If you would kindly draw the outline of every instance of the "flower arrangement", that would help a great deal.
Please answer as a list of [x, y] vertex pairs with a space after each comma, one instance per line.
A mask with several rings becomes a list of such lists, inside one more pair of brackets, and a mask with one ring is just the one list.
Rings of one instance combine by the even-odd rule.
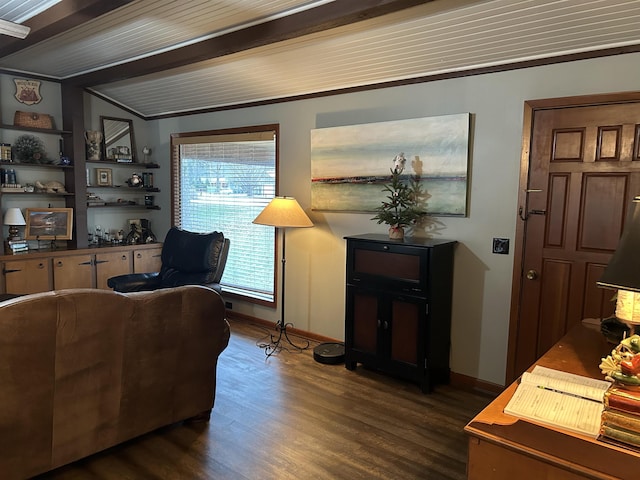
[[386, 224], [390, 226], [389, 231], [390, 238], [404, 238], [404, 228], [418, 223], [427, 213], [422, 207], [423, 192], [421, 190], [420, 175], [409, 175], [408, 182], [401, 177], [405, 167], [406, 159], [403, 152], [393, 158], [394, 166], [390, 169], [391, 175], [391, 182], [384, 187], [383, 191], [387, 193], [386, 199], [376, 210], [377, 214], [371, 220], [376, 220], [378, 224]]
[[43, 142], [38, 138], [32, 135], [22, 135], [17, 138], [14, 146], [17, 160], [26, 163], [36, 163], [45, 164], [52, 163], [47, 158]]

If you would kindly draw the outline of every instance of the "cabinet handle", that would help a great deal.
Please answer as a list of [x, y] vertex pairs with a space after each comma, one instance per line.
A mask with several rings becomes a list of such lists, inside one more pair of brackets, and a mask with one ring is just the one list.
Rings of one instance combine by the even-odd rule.
[[381, 326], [381, 321], [379, 318], [377, 321], [377, 327], [380, 328]]
[[60, 259], [57, 263], [57, 264], [58, 267], [62, 267], [63, 265], [63, 263]]
[[389, 246], [388, 245], [384, 245], [383, 248], [383, 250], [389, 250]]
[[44, 264], [43, 263], [39, 263], [37, 268], [39, 269], [43, 269], [44, 268]]
[[126, 259], [127, 261], [127, 257], [126, 254], [123, 254], [121, 258], [121, 260], [125, 261]]
[[383, 324], [384, 330], [387, 330], [389, 326], [388, 322], [386, 321], [384, 321]]
[[136, 258], [142, 258], [142, 257], [141, 253], [137, 253]]

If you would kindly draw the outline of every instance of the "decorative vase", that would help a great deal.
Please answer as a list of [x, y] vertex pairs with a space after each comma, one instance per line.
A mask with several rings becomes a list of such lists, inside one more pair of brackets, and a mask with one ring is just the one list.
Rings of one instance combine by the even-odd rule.
[[404, 238], [404, 228], [402, 227], [397, 227], [391, 226], [389, 229], [389, 238], [391, 239], [400, 240]]
[[101, 160], [101, 143], [103, 139], [103, 134], [99, 131], [85, 131], [85, 140], [87, 152], [87, 160], [93, 161], [97, 161]]

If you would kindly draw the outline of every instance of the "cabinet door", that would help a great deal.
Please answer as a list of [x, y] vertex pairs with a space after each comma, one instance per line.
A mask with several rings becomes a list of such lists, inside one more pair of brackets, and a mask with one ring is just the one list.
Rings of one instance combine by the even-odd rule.
[[392, 296], [390, 300], [390, 319], [386, 337], [388, 349], [386, 353], [391, 361], [414, 367], [419, 365], [424, 357], [424, 329], [421, 325], [424, 325], [426, 314], [426, 302], [422, 299], [400, 296], [396, 297]]
[[51, 286], [50, 281], [51, 276], [50, 259], [21, 259], [17, 260], [5, 261], [3, 271], [5, 278], [5, 287], [6, 293], [23, 294], [28, 294], [49, 291]]
[[69, 256], [53, 257], [53, 280], [55, 290], [78, 288], [93, 288], [93, 264], [91, 255], [85, 255], [75, 255]]
[[110, 277], [124, 274], [128, 274], [132, 272], [131, 251], [127, 251], [125, 252], [97, 253], [95, 262], [96, 266], [96, 288], [101, 289], [110, 289], [107, 285], [107, 281]]
[[345, 340], [346, 354], [345, 359], [347, 368], [355, 369], [358, 362], [375, 362], [379, 348], [379, 321], [380, 317], [379, 306], [379, 295], [374, 291], [348, 286], [347, 291], [347, 297], [345, 331]]
[[134, 251], [133, 262], [133, 269], [134, 273], [151, 273], [160, 271], [161, 265], [161, 245], [157, 248], [138, 250]]

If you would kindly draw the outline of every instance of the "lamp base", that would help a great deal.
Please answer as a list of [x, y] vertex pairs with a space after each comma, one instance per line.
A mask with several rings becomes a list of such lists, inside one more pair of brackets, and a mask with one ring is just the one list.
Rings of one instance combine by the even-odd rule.
[[270, 342], [266, 343], [258, 343], [258, 346], [265, 349], [265, 353], [267, 357], [278, 353], [283, 349], [289, 352], [289, 347], [283, 344], [284, 339], [294, 350], [301, 352], [308, 349], [310, 345], [307, 339], [304, 344], [300, 345], [295, 344], [289, 337], [287, 331], [287, 327], [293, 325], [290, 323], [286, 323], [278, 322], [275, 328], [279, 335], [270, 334]]
[[7, 241], [13, 241], [20, 240], [19, 231], [19, 230], [18, 226], [12, 225], [8, 227], [8, 234]]

